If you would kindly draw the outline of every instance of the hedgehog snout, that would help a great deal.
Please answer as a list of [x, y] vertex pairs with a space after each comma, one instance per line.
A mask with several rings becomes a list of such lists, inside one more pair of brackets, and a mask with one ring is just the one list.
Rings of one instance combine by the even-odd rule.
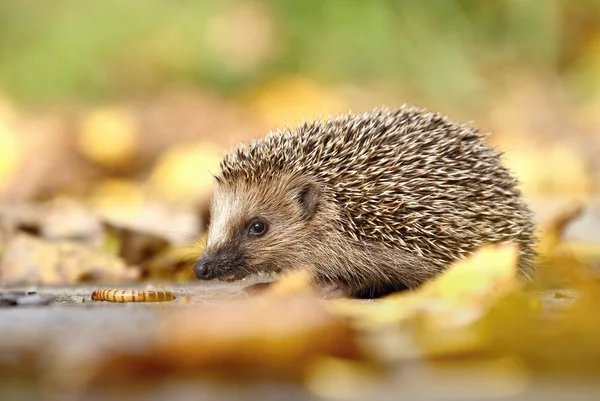
[[197, 279], [204, 280], [210, 280], [214, 274], [214, 267], [213, 269], [214, 261], [211, 257], [202, 257], [197, 260], [194, 266], [194, 272]]
[[210, 280], [217, 279], [230, 280], [232, 277], [243, 276], [246, 261], [245, 254], [240, 246], [231, 245], [215, 250], [205, 251], [196, 262], [194, 266], [194, 272], [196, 277], [201, 280]]

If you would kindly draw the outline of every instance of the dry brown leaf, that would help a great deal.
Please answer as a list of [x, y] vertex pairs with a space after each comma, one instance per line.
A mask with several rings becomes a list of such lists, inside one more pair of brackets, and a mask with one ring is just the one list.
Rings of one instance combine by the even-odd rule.
[[114, 256], [71, 241], [47, 241], [25, 234], [19, 234], [6, 244], [3, 256], [0, 265], [0, 283], [7, 285], [40, 284], [71, 284], [86, 280], [93, 280], [99, 282], [114, 282], [127, 281], [137, 277], [137, 270], [128, 269], [122, 261]]
[[21, 161], [16, 168], [4, 187], [0, 189], [0, 198], [13, 204], [51, 198], [67, 191], [72, 194], [78, 193], [97, 178], [100, 170], [82, 157], [76, 150], [74, 142], [72, 113], [65, 112], [53, 112], [33, 116], [20, 120], [15, 128], [21, 143], [20, 149]]
[[73, 240], [97, 249], [101, 248], [104, 237], [104, 231], [97, 215], [83, 206], [83, 204], [75, 199], [64, 197], [57, 197], [45, 203], [10, 205], [0, 209], [0, 218], [2, 218], [12, 234], [23, 232], [50, 240]]
[[200, 255], [202, 251], [202, 246], [198, 245], [193, 247], [181, 247], [169, 248], [153, 257], [141, 266], [144, 277], [151, 279], [161, 279], [182, 282], [186, 282], [195, 279], [192, 267], [194, 262]]
[[108, 235], [114, 238], [119, 243], [118, 256], [129, 265], [142, 265], [160, 253], [168, 249], [170, 242], [165, 238], [159, 236], [153, 233], [143, 231], [138, 228], [127, 227], [110, 222], [104, 221], [103, 225]]
[[550, 255], [561, 243], [563, 239], [563, 235], [564, 231], [569, 224], [580, 216], [584, 209], [584, 204], [580, 201], [574, 201], [556, 213], [545, 222], [540, 225], [540, 231], [542, 232], [542, 236], [536, 250], [543, 258], [546, 255]]

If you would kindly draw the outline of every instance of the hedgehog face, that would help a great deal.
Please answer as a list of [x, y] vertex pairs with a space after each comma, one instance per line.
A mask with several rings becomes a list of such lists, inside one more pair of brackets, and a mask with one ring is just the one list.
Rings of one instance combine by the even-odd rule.
[[262, 181], [260, 185], [243, 182], [216, 182], [211, 207], [211, 219], [206, 248], [194, 267], [196, 277], [202, 280], [220, 279], [226, 281], [237, 280], [254, 273], [263, 272], [278, 272], [292, 266], [297, 266], [307, 243], [302, 239], [310, 233], [310, 238], [314, 238], [314, 230], [313, 226], [318, 209], [320, 190], [311, 180], [288, 177], [272, 177]]

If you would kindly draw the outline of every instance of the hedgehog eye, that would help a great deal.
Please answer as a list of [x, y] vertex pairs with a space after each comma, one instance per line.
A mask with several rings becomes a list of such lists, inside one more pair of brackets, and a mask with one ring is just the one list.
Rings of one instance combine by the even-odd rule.
[[251, 221], [247, 228], [247, 233], [252, 236], [261, 236], [265, 234], [267, 230], [267, 223], [262, 220], [258, 219], [254, 219], [256, 220]]

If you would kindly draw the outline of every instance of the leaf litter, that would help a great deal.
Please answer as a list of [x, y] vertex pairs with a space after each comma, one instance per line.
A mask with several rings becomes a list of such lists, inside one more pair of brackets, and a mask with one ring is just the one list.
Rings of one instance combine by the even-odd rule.
[[[160, 310], [159, 328], [149, 335], [149, 346], [141, 349], [132, 348], [79, 354], [54, 350], [50, 359], [47, 353], [29, 350], [29, 358], [44, 360], [45, 369], [38, 372], [47, 386], [84, 392], [131, 383], [150, 383], [158, 378], [190, 376], [211, 380], [239, 381], [282, 380], [300, 384], [316, 396], [340, 398], [354, 394], [367, 394], [383, 382], [399, 367], [425, 363], [428, 368], [451, 372], [474, 370], [488, 379], [501, 377], [503, 385], [482, 390], [495, 395], [521, 391], [537, 375], [596, 375], [600, 369], [600, 320], [592, 318], [600, 300], [600, 283], [591, 266], [600, 259], [597, 247], [564, 241], [564, 230], [582, 213], [583, 205], [577, 202], [567, 206], [541, 226], [540, 256], [534, 282], [522, 282], [517, 275], [517, 248], [508, 244], [482, 247], [468, 259], [457, 262], [437, 278], [417, 290], [394, 294], [377, 300], [322, 300], [311, 286], [309, 274], [300, 271], [239, 299], [217, 304], [196, 304], [187, 299], [176, 308], [166, 307]], [[9, 221], [3, 235], [2, 279], [6, 284], [26, 278], [37, 283], [77, 283], [89, 276], [93, 282], [135, 282], [143, 278], [143, 274], [173, 278], [173, 272], [188, 271], [193, 257], [167, 240], [139, 229], [109, 223], [92, 213], [79, 212], [79, 221], [89, 221], [88, 225], [74, 224], [80, 231], [69, 229], [67, 219], [61, 230], [56, 206]], [[44, 222], [51, 222], [52, 230], [45, 229]], [[86, 369], [72, 373], [84, 363]], [[478, 384], [463, 383], [472, 388]]]
[[499, 395], [522, 391], [534, 376], [543, 374], [580, 375], [596, 375], [600, 369], [600, 322], [594, 314], [600, 301], [600, 283], [593, 279], [588, 265], [579, 260], [576, 253], [560, 251], [568, 246], [561, 238], [561, 231], [579, 214], [574, 212], [579, 207], [564, 210], [546, 223], [545, 239], [540, 242], [546, 253], [538, 268], [539, 280], [529, 283], [518, 279], [516, 266], [518, 251], [513, 245], [485, 246], [468, 259], [456, 263], [446, 272], [418, 290], [394, 294], [378, 300], [322, 300], [311, 286], [309, 274], [302, 271], [288, 276], [244, 299], [217, 305], [188, 305], [181, 309], [164, 309], [159, 330], [152, 336], [151, 346], [144, 352], [124, 351], [103, 354], [91, 363], [75, 386], [81, 390], [131, 381], [151, 381], [158, 377], [189, 375], [217, 380], [282, 380], [300, 383], [313, 394], [326, 397], [338, 397], [370, 391], [387, 378], [395, 367], [425, 362], [432, 369], [455, 371], [474, 369], [481, 375], [502, 378], [504, 384], [486, 391]]

